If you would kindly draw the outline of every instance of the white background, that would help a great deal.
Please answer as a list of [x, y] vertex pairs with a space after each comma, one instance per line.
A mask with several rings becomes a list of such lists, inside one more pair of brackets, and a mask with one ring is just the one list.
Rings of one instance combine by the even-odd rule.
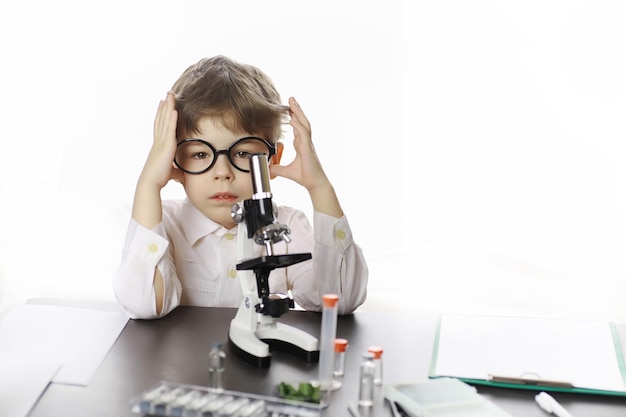
[[[316, 146], [370, 266], [369, 298], [362, 310], [430, 310], [574, 317], [615, 320], [626, 320], [626, 168], [624, 164], [626, 128], [626, 4], [620, 1], [278, 1], [121, 1], [94, 2], [37, 0], [33, 2], [3, 2], [0, 6], [0, 159], [0, 304], [4, 307], [31, 297], [50, 296], [112, 301], [111, 276], [119, 260], [135, 184], [152, 141], [152, 123], [158, 102], [185, 68], [205, 56], [220, 54], [258, 66], [271, 76], [285, 100], [295, 95], [312, 122]], [[286, 179], [271, 183], [276, 202], [311, 210], [307, 193]], [[182, 188], [172, 183], [163, 191], [163, 197], [182, 197]], [[283, 139], [291, 150], [289, 131]]]

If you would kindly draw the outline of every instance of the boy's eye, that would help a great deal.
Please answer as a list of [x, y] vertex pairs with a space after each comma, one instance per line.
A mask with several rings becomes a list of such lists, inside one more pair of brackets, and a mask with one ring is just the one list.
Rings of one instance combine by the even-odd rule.
[[247, 159], [249, 159], [252, 155], [252, 153], [245, 151], [242, 150], [235, 152], [233, 155], [234, 158]]
[[263, 154], [268, 155], [270, 150], [267, 144], [261, 140], [254, 138], [245, 138], [236, 142], [231, 146], [230, 153], [231, 159], [248, 160], [255, 154]]
[[207, 153], [203, 152], [196, 152], [198, 153], [193, 153], [191, 156], [192, 159], [201, 160], [203, 160], [209, 158], [209, 156]]

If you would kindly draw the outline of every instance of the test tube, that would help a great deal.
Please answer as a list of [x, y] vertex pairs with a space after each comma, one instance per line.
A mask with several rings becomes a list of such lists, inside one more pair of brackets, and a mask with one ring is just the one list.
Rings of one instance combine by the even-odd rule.
[[383, 348], [379, 346], [372, 346], [368, 348], [368, 351], [374, 354], [374, 362], [376, 367], [373, 381], [374, 385], [380, 386], [382, 383], [383, 368], [382, 361]]
[[234, 401], [235, 397], [231, 395], [227, 395], [225, 396], [220, 396], [203, 406], [200, 411], [200, 416], [211, 416], [218, 410], [228, 403]]
[[359, 396], [358, 405], [364, 407], [369, 407], [373, 406], [374, 389], [374, 385], [373, 381], [375, 372], [374, 354], [370, 352], [365, 352], [363, 355], [363, 359], [361, 365], [359, 375]]
[[208, 367], [209, 373], [209, 387], [219, 389], [223, 389], [223, 385], [222, 376], [224, 371], [225, 363], [225, 353], [221, 342], [214, 342], [209, 353], [209, 363]]
[[320, 339], [319, 376], [318, 381], [321, 390], [332, 390], [338, 388], [333, 382], [334, 355], [334, 343], [336, 336], [337, 314], [337, 305], [339, 297], [335, 294], [325, 294], [323, 297], [323, 304]]
[[208, 404], [212, 402], [220, 396], [215, 393], [208, 393], [210, 394], [205, 394], [189, 402], [185, 407], [184, 414], [183, 412], [184, 417], [197, 417], [202, 415], [201, 409]]
[[250, 399], [245, 397], [240, 397], [232, 401], [225, 404], [213, 414], [215, 414], [218, 416], [232, 416], [235, 412], [239, 410], [243, 407], [250, 403]]
[[165, 414], [168, 404], [176, 400], [181, 395], [185, 394], [185, 389], [181, 387], [177, 387], [172, 390], [163, 394], [153, 401], [152, 405], [152, 409], [150, 410], [150, 414], [157, 414], [161, 415]]
[[333, 374], [334, 377], [341, 377], [344, 375], [345, 363], [345, 358], [346, 350], [348, 346], [348, 341], [344, 338], [336, 338], [335, 341], [335, 358]]
[[153, 401], [157, 399], [166, 393], [171, 391], [173, 389], [169, 386], [164, 384], [160, 384], [155, 388], [148, 392], [144, 394], [139, 404], [140, 410], [142, 413], [146, 414], [150, 413]]
[[186, 406], [199, 398], [203, 396], [203, 393], [197, 390], [190, 390], [190, 391], [178, 397], [167, 405], [166, 414], [172, 417], [182, 417], [184, 410]]
[[251, 402], [239, 409], [232, 417], [255, 417], [265, 413], [266, 408], [266, 404], [264, 400], [259, 399]]

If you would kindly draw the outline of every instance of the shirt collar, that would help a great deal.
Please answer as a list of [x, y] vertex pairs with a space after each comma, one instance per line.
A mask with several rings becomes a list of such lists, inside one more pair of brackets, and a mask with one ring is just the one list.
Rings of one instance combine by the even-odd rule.
[[186, 238], [190, 245], [194, 245], [202, 238], [211, 234], [215, 234], [220, 237], [228, 233], [237, 234], [237, 228], [229, 230], [209, 218], [199, 210], [190, 202], [188, 198], [185, 198], [182, 209], [182, 216], [181, 223]]

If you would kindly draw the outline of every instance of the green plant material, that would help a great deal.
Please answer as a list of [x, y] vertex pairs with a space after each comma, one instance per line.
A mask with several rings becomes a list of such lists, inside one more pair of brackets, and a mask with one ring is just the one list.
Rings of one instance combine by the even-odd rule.
[[321, 398], [320, 393], [320, 387], [315, 387], [309, 383], [299, 383], [297, 389], [292, 385], [285, 382], [281, 382], [278, 386], [278, 393], [281, 398], [299, 401], [302, 401], [315, 403], [319, 403]]

